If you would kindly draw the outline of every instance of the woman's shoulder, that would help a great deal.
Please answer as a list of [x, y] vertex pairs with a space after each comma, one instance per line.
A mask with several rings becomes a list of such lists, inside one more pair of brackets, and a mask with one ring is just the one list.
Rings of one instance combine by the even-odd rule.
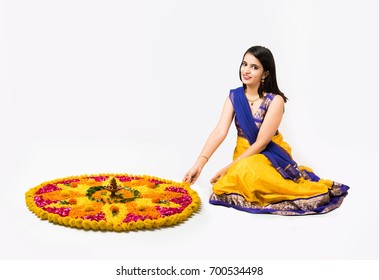
[[265, 99], [268, 99], [270, 103], [275, 99], [275, 100], [279, 100], [277, 102], [283, 101], [284, 103], [284, 99], [281, 95], [272, 93], [265, 93]]
[[244, 87], [242, 86], [239, 87], [230, 89], [230, 90], [229, 94], [233, 94], [244, 93]]
[[237, 88], [230, 89], [229, 95], [229, 99], [233, 102], [235, 97], [239, 96], [243, 94], [244, 94], [244, 89], [241, 85], [241, 87], [237, 87]]
[[243, 86], [239, 86], [235, 88], [231, 88], [230, 91], [242, 91], [240, 90], [244, 91], [244, 87]]
[[268, 109], [272, 103], [275, 103], [277, 107], [278, 106], [284, 106], [281, 104], [284, 104], [284, 100], [282, 96], [278, 94], [270, 93], [265, 93], [264, 98], [262, 102], [262, 107], [266, 109], [264, 110], [268, 110]]

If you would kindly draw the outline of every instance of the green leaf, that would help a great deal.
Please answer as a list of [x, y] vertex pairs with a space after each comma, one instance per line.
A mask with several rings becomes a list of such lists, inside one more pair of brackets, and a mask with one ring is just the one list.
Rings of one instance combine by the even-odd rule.
[[86, 195], [89, 199], [93, 200], [92, 195], [96, 192], [100, 190], [102, 190], [106, 187], [102, 186], [93, 186], [95, 187], [91, 187], [87, 189]]

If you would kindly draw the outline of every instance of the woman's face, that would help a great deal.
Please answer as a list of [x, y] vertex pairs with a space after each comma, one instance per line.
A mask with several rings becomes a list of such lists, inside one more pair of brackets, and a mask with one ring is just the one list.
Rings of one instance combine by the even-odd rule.
[[240, 70], [241, 77], [242, 81], [246, 86], [250, 86], [257, 87], [259, 86], [262, 78], [264, 78], [264, 74], [263, 76], [264, 71], [263, 67], [259, 61], [255, 56], [250, 53], [246, 53], [243, 59]]

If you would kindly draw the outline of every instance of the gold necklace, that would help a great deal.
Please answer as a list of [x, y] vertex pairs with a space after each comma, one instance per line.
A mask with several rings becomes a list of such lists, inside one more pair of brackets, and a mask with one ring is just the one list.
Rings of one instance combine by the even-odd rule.
[[254, 100], [251, 100], [247, 98], [247, 97], [246, 95], [247, 100], [251, 103], [252, 106], [253, 104], [253, 103], [260, 99], [260, 97], [258, 96], [259, 97]]

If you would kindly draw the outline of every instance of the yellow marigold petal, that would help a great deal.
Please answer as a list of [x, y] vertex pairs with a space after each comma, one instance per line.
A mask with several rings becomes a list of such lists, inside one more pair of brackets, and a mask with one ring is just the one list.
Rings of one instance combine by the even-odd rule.
[[84, 210], [88, 212], [93, 211], [94, 210], [94, 206], [89, 204], [90, 205], [85, 205]]
[[61, 193], [62, 196], [65, 197], [71, 196], [70, 195], [70, 191], [68, 190], [62, 190]]
[[144, 225], [146, 229], [151, 229], [153, 225], [153, 223], [150, 219], [146, 219], [144, 222]]
[[144, 228], [144, 222], [142, 220], [138, 220], [136, 223], [136, 225], [137, 229], [141, 229]]
[[91, 224], [89, 220], [84, 220], [82, 224], [84, 229], [88, 230], [91, 229]]
[[83, 227], [82, 222], [83, 224], [83, 219], [79, 218], [77, 219], [75, 219], [75, 226], [78, 228], [82, 228]]
[[53, 214], [49, 213], [47, 213], [47, 219], [50, 221], [48, 222], [53, 222]]
[[152, 228], [158, 228], [160, 226], [158, 220], [152, 220]]
[[127, 223], [122, 223], [121, 226], [123, 231], [129, 231], [129, 224]]
[[167, 226], [171, 226], [173, 223], [173, 219], [171, 217], [167, 217], [166, 221], [164, 225]]
[[123, 231], [122, 230], [122, 227], [120, 225], [116, 225], [115, 227], [114, 225], [114, 231], [119, 232]]
[[107, 230], [112, 231], [113, 229], [113, 222], [108, 222], [107, 225]]
[[65, 226], [69, 226], [70, 221], [70, 217], [66, 216], [68, 217], [64, 217], [63, 222]]
[[76, 227], [76, 220], [72, 218], [71, 218], [69, 223], [70, 227]]
[[99, 228], [102, 230], [106, 230], [107, 228], [107, 222], [103, 220], [99, 221]]
[[137, 225], [136, 222], [132, 221], [133, 222], [129, 222], [128, 225], [130, 230], [136, 230], [137, 229]]
[[94, 220], [92, 221], [91, 222], [91, 228], [94, 230], [98, 230], [99, 228], [98, 222]]
[[58, 223], [58, 219], [60, 216], [56, 214], [53, 214], [52, 216], [52, 220], [54, 223]]

